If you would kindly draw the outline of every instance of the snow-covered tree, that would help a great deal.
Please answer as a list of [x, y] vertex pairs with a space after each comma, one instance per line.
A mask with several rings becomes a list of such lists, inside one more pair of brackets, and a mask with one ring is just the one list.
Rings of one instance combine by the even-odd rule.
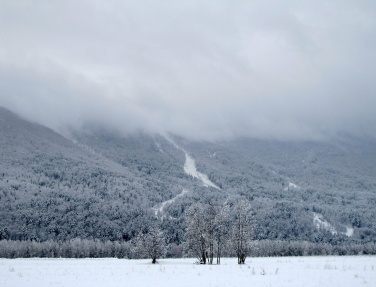
[[205, 211], [205, 227], [207, 240], [208, 250], [208, 263], [211, 264], [213, 263], [214, 253], [214, 248], [216, 224], [216, 216], [217, 212], [215, 207], [211, 204]]
[[136, 250], [138, 256], [147, 256], [151, 258], [154, 265], [159, 257], [163, 257], [166, 253], [166, 246], [165, 239], [162, 232], [156, 223], [152, 227], [148, 233], [140, 233], [135, 240]]
[[244, 200], [240, 200], [235, 207], [235, 219], [232, 238], [233, 243], [237, 256], [238, 260], [238, 264], [244, 264], [246, 257], [250, 251], [251, 243], [251, 237], [254, 231], [254, 222], [252, 214], [251, 206], [249, 202]]
[[206, 227], [204, 217], [204, 210], [201, 204], [198, 203], [193, 205], [187, 210], [186, 215], [187, 227], [185, 235], [189, 250], [190, 250], [196, 255], [198, 259], [201, 264], [206, 264], [207, 254], [206, 255], [207, 249], [207, 237], [205, 227]]
[[215, 218], [215, 225], [214, 236], [216, 244], [217, 250], [217, 264], [220, 264], [220, 261], [222, 253], [223, 248], [228, 240], [229, 239], [230, 225], [230, 209], [228, 205], [224, 204], [219, 210]]

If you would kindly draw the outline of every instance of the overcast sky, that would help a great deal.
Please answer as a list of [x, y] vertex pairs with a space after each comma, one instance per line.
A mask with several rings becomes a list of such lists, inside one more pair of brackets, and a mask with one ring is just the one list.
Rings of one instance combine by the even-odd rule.
[[146, 131], [161, 132], [167, 131], [195, 139], [220, 139], [239, 136], [271, 137], [286, 139], [311, 139], [334, 136], [340, 133], [376, 136], [376, 2], [359, 0], [291, 1], [191, 1], [107, 1], [51, 1], [47, 0], [33, 1], [1, 0], [0, 5], [0, 104], [28, 118], [58, 130], [68, 125], [78, 127], [88, 122], [95, 122], [126, 132], [142, 129]]

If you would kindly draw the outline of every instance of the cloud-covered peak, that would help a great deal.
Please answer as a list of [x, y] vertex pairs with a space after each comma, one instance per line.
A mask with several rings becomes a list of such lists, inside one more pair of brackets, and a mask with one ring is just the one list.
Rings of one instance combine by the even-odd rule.
[[376, 136], [376, 85], [373, 78], [376, 73], [376, 5], [371, 1], [298, 1], [191, 1], [187, 2], [167, 1], [75, 1], [30, 3], [22, 1], [6, 1], [0, 12], [0, 104], [55, 129], [73, 125], [79, 127], [88, 122], [99, 123], [126, 132], [142, 129], [146, 131], [169, 132], [197, 139], [216, 139], [240, 136], [287, 138], [319, 138], [345, 133]]

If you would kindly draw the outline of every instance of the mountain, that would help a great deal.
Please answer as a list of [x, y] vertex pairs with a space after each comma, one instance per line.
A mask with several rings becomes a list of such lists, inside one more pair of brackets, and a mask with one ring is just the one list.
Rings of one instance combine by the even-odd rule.
[[147, 211], [158, 198], [155, 193], [151, 191], [146, 180], [138, 176], [126, 167], [96, 153], [89, 148], [78, 144], [45, 127], [27, 121], [2, 108], [0, 112], [0, 154], [1, 158], [0, 169], [0, 237], [12, 239], [65, 240], [76, 237], [89, 238], [103, 238], [114, 239], [131, 238], [145, 223], [152, 215]]
[[376, 143], [374, 139], [343, 137], [330, 142], [294, 141], [289, 142], [244, 138], [219, 142], [197, 142], [171, 135], [137, 133], [124, 135], [99, 127], [91, 126], [81, 130], [74, 130], [68, 138], [63, 136], [48, 128], [25, 120], [6, 109], [0, 107], [0, 239], [33, 239], [41, 241], [49, 239], [63, 241], [75, 238], [122, 240], [130, 240], [140, 231], [147, 228], [157, 215], [162, 220], [162, 228], [168, 236], [168, 242], [179, 244], [184, 240], [184, 212], [194, 201], [219, 206], [226, 202], [231, 206], [240, 198], [248, 199], [252, 204], [257, 225], [255, 239], [305, 240], [315, 242], [370, 242], [376, 239], [376, 216], [374, 207], [376, 203]]

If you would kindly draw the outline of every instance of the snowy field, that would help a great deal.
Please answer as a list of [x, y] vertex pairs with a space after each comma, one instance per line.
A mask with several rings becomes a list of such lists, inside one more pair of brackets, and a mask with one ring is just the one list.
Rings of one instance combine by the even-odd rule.
[[376, 286], [376, 256], [360, 256], [358, 257], [293, 257], [271, 258], [248, 258], [245, 265], [236, 265], [236, 259], [223, 259], [222, 265], [196, 265], [194, 259], [161, 259], [157, 265], [150, 264], [150, 260], [100, 259], [0, 259], [0, 286], [4, 287], [21, 286], [33, 287], [54, 286], [154, 286], [174, 287], [183, 286], [254, 286], [353, 286]]

